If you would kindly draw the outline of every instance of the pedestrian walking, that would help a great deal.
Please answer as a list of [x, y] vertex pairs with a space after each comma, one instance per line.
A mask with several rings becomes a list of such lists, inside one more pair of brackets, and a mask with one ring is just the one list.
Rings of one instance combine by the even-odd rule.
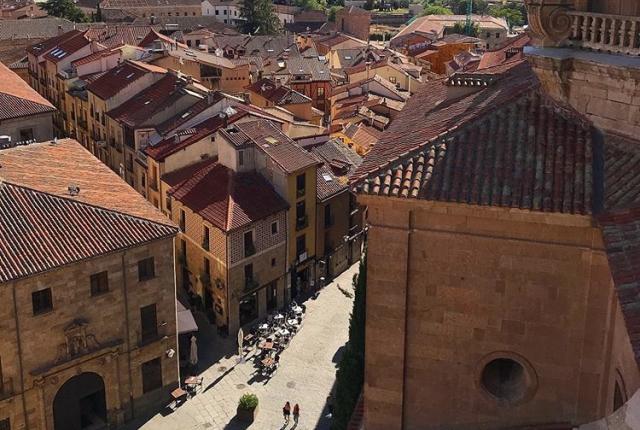
[[289, 401], [287, 401], [284, 406], [283, 409], [283, 415], [285, 424], [288, 424], [290, 419], [291, 409], [291, 407]]
[[296, 403], [293, 410], [293, 415], [294, 421], [297, 425], [299, 419], [300, 409], [298, 404]]

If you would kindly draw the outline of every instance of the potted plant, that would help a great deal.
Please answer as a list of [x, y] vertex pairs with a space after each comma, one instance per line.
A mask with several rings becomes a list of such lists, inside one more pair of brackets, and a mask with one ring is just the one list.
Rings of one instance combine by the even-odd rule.
[[246, 393], [241, 396], [237, 409], [237, 416], [239, 420], [245, 422], [249, 423], [253, 422], [257, 414], [258, 410], [258, 398], [255, 394], [251, 393]]

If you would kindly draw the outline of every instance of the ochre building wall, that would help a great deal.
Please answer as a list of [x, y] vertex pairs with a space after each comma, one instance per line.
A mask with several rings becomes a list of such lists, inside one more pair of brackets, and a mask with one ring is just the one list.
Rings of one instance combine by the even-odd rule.
[[[366, 430], [421, 429], [488, 429], [556, 423], [580, 424], [605, 416], [612, 411], [615, 374], [620, 374], [629, 397], [640, 387], [638, 371], [618, 306], [599, 229], [592, 224], [591, 217], [533, 213], [516, 210], [361, 196], [359, 202], [368, 206], [369, 224], [365, 387], [364, 388]], [[481, 386], [482, 369], [491, 359], [505, 357], [521, 363], [529, 376], [525, 398], [510, 405], [498, 401]]]

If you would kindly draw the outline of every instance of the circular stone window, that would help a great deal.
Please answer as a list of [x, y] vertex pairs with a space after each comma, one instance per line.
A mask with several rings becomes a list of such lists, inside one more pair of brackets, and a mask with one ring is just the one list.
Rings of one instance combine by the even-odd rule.
[[510, 404], [514, 404], [519, 403], [529, 398], [535, 390], [537, 385], [537, 381], [533, 370], [526, 361], [504, 356], [493, 357], [487, 359], [481, 371], [480, 378], [480, 385], [484, 392], [501, 403]]

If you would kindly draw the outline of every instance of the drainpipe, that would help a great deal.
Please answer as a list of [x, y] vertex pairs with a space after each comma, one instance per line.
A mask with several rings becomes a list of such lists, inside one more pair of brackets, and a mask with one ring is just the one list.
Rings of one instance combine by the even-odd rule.
[[130, 410], [132, 419], [134, 416], [134, 402], [132, 390], [132, 378], [131, 355], [130, 330], [129, 309], [128, 302], [126, 269], [125, 258], [126, 252], [123, 252], [121, 256], [121, 266], [123, 282], [123, 292], [125, 311], [126, 332], [127, 358], [129, 385]]
[[407, 377], [407, 355], [408, 349], [407, 345], [408, 339], [408, 321], [409, 317], [408, 313], [409, 291], [409, 284], [411, 265], [411, 243], [413, 226], [412, 217], [413, 212], [409, 211], [408, 216], [407, 251], [406, 276], [405, 281], [404, 316], [404, 340], [403, 351], [404, 349], [403, 358], [403, 373], [401, 421], [401, 428], [405, 428], [406, 412], [405, 401], [407, 397], [407, 385], [406, 381]]
[[[16, 328], [16, 335], [18, 352], [18, 356], [20, 372], [20, 382], [21, 396], [25, 426], [26, 430], [29, 430], [29, 422], [28, 420], [26, 403], [25, 392], [24, 378], [22, 349], [17, 309], [17, 302], [16, 298], [15, 281], [12, 284], [12, 292], [13, 300], [14, 316]], [[42, 407], [46, 407], [44, 403]]]

